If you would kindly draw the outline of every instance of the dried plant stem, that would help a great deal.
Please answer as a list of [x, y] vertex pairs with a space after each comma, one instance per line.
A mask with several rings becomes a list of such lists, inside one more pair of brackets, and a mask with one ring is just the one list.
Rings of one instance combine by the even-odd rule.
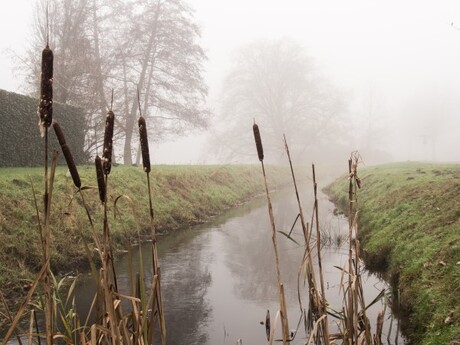
[[317, 191], [317, 185], [315, 169], [315, 165], [312, 163], [312, 171], [314, 190], [314, 200], [315, 220], [317, 240], [316, 239], [317, 247], [318, 263], [321, 288], [321, 293], [322, 297], [320, 303], [320, 314], [321, 316], [325, 315], [326, 316], [322, 321], [325, 344], [329, 344], [329, 335], [327, 313], [326, 306], [326, 302], [323, 273], [321, 255], [321, 235], [319, 221], [319, 213]]
[[[146, 174], [148, 192], [151, 238], [151, 250], [153, 270], [153, 274], [152, 287], [148, 305], [151, 305], [152, 313], [151, 311], [150, 317], [148, 333], [143, 326], [144, 332], [144, 337], [147, 333], [147, 342], [152, 343], [153, 341], [153, 337], [155, 314], [155, 310], [157, 310], [159, 319], [160, 333], [162, 345], [166, 345], [166, 326], [165, 322], [161, 289], [161, 273], [158, 256], [156, 235], [156, 231], [154, 221], [154, 212], [153, 208], [150, 175], [151, 169], [147, 128], [145, 119], [140, 112], [140, 116], [138, 122], [138, 126], [143, 165], [143, 169]], [[140, 111], [140, 100], [139, 89], [137, 89], [138, 103]]]
[[[13, 321], [13, 318], [11, 314], [8, 306], [2, 292], [0, 290], [0, 298], [5, 309], [6, 315], [5, 315], [10, 323], [10, 325]], [[17, 341], [18, 341], [19, 345], [22, 345], [21, 337], [19, 336], [18, 331], [22, 333], [24, 333], [18, 328], [13, 331], [15, 332]]]
[[44, 276], [45, 313], [45, 324], [46, 340], [48, 345], [53, 344], [53, 317], [54, 311], [52, 297], [52, 286], [50, 262], [51, 241], [50, 218], [50, 214], [52, 191], [55, 171], [57, 163], [58, 153], [54, 153], [52, 161], [51, 174], [48, 180], [48, 143], [49, 137], [47, 128], [45, 128], [45, 212], [44, 237], [43, 235], [44, 243], [44, 264], [46, 268]]
[[[291, 174], [293, 181], [298, 206], [299, 210], [299, 215], [303, 232], [305, 244], [305, 250], [302, 261], [302, 266], [306, 263], [306, 273], [307, 281], [309, 285], [309, 292], [310, 296], [309, 301], [309, 311], [310, 309], [309, 315], [317, 314], [311, 311], [316, 310], [321, 307], [315, 304], [321, 299], [317, 295], [318, 292], [317, 287], [312, 255], [311, 256], [310, 240], [311, 236], [308, 225], [305, 220], [301, 203], [294, 171], [291, 157], [289, 149], [285, 135], [283, 136], [286, 151], [290, 166]], [[309, 328], [312, 328], [314, 319], [309, 320]], [[319, 317], [326, 313], [320, 313]], [[300, 304], [302, 300], [299, 298]], [[312, 296], [313, 293], [317, 296]], [[327, 315], [326, 317], [326, 323], [327, 321]], [[323, 332], [327, 334], [329, 332]]]
[[357, 175], [357, 168], [360, 157], [358, 152], [353, 152], [348, 162], [349, 168], [349, 243], [348, 278], [348, 287], [346, 292], [345, 305], [346, 315], [345, 319], [346, 339], [346, 344], [354, 344], [358, 342], [369, 345], [373, 344], [370, 323], [366, 315], [366, 307], [365, 303], [359, 264], [360, 258], [360, 245], [358, 235], [358, 208], [357, 191], [361, 183]]
[[289, 331], [288, 318], [283, 285], [281, 279], [280, 264], [276, 234], [276, 227], [274, 218], [272, 205], [269, 193], [267, 180], [263, 160], [261, 160], [262, 171], [263, 173], [265, 190], [266, 194], [268, 207], [269, 217], [272, 229], [272, 240], [274, 249], [275, 259], [275, 265], [277, 281], [279, 295], [280, 305], [281, 318], [282, 330], [283, 344], [288, 344], [290, 340]]
[[2, 345], [7, 345], [8, 342], [12, 335], [16, 331], [16, 327], [27, 307], [40, 281], [43, 277], [48, 267], [47, 263], [45, 263], [36, 277], [35, 280], [30, 288], [28, 293], [21, 306], [16, 314], [14, 319], [9, 328], [3, 340]]
[[347, 329], [346, 338], [348, 344], [353, 344], [357, 341], [354, 336], [355, 332], [355, 327], [357, 323], [355, 319], [356, 310], [352, 291], [353, 289], [353, 274], [354, 270], [353, 261], [353, 220], [354, 216], [353, 211], [353, 182], [351, 177], [352, 169], [352, 161], [350, 158], [348, 162], [349, 168], [349, 172], [350, 176], [349, 181], [349, 245], [348, 268], [348, 286], [347, 293], [348, 301], [346, 305], [347, 314], [346, 321], [347, 319], [346, 331]]
[[288, 322], [288, 318], [286, 305], [284, 291], [284, 287], [282, 283], [280, 268], [280, 264], [276, 234], [276, 228], [271, 200], [270, 198], [267, 180], [264, 164], [264, 158], [263, 147], [260, 132], [258, 126], [254, 120], [253, 131], [258, 157], [261, 164], [267, 201], [270, 222], [272, 229], [272, 239], [275, 257], [275, 265], [277, 282], [279, 298], [282, 333], [283, 345], [290, 343], [290, 334]]
[[[155, 285], [155, 288], [152, 292], [155, 296], [152, 307], [152, 318], [155, 305], [158, 309], [160, 328], [161, 337], [162, 345], [166, 345], [166, 326], [164, 316], [163, 304], [161, 290], [161, 273], [159, 263], [157, 247], [156, 235], [156, 231], [154, 223], [154, 213], [153, 209], [151, 188], [150, 177], [150, 173], [146, 171], [147, 182], [149, 201], [150, 226], [151, 230], [152, 250], [152, 255], [153, 269], [154, 281], [151, 283]], [[153, 330], [153, 322], [152, 324], [152, 332]]]

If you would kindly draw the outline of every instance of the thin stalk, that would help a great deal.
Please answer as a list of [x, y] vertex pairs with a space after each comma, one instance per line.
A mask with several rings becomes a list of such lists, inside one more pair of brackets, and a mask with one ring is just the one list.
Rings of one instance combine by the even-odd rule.
[[[301, 267], [305, 261], [307, 266], [307, 272], [306, 273], [309, 286], [310, 301], [309, 306], [310, 312], [319, 306], [314, 305], [317, 298], [313, 298], [312, 293], [317, 293], [315, 272], [313, 266], [313, 259], [311, 254], [310, 245], [310, 240], [309, 227], [305, 220], [299, 194], [293, 166], [289, 149], [285, 135], [283, 135], [284, 140], [285, 148], [290, 166], [291, 174], [293, 181], [298, 206], [299, 210], [299, 215], [303, 232], [306, 249], [302, 261]], [[310, 319], [309, 329], [314, 325], [311, 323], [315, 320]]]
[[152, 249], [153, 274], [158, 277], [155, 291], [156, 297], [156, 303], [158, 310], [159, 315], [160, 329], [162, 345], [166, 345], [166, 326], [164, 316], [163, 304], [161, 290], [161, 274], [160, 270], [158, 257], [156, 235], [156, 231], [154, 223], [154, 216], [152, 198], [150, 178], [149, 172], [146, 172], [148, 192], [149, 202], [150, 225], [151, 229]]
[[267, 200], [269, 216], [270, 221], [272, 229], [272, 240], [274, 249], [275, 257], [275, 263], [277, 282], [279, 295], [280, 305], [281, 319], [282, 329], [283, 345], [288, 344], [290, 340], [289, 333], [288, 317], [287, 310], [285, 302], [284, 290], [281, 278], [280, 264], [276, 234], [276, 229], [272, 206], [271, 200], [269, 194], [267, 179], [264, 164], [262, 159], [261, 163], [264, 180], [265, 189]]
[[16, 329], [16, 327], [28, 305], [39, 283], [43, 277], [45, 273], [48, 266], [46, 262], [40, 271], [37, 275], [35, 280], [30, 288], [26, 297], [15, 316], [3, 340], [2, 344], [7, 345], [8, 341]]
[[348, 285], [347, 294], [348, 298], [347, 309], [347, 322], [346, 333], [347, 339], [350, 344], [354, 344], [355, 340], [354, 336], [355, 330], [354, 314], [355, 314], [353, 294], [352, 295], [354, 270], [353, 261], [353, 216], [353, 192], [352, 169], [352, 161], [350, 158], [348, 162], [349, 168], [349, 247], [348, 270]]
[[[50, 261], [51, 240], [50, 221], [50, 217], [52, 180], [50, 182], [48, 175], [48, 158], [49, 136], [49, 132], [47, 127], [45, 127], [45, 195], [44, 200], [45, 208], [44, 242], [44, 263], [45, 267], [44, 282], [45, 306], [45, 323], [46, 341], [48, 345], [53, 344], [53, 308], [52, 293], [51, 291], [52, 287]], [[57, 154], [55, 154], [53, 158], [52, 179], [54, 178], [54, 173], [57, 160]]]
[[[9, 323], [12, 323], [13, 319], [8, 306], [2, 292], [0, 290], [0, 297], [2, 301], [2, 303], [5, 309], [6, 315], [6, 316], [8, 319]], [[20, 335], [18, 333], [17, 329], [15, 329], [16, 338], [19, 344], [20, 345], [22, 345], [22, 343]]]
[[317, 241], [317, 248], [318, 262], [321, 290], [322, 297], [320, 302], [321, 306], [321, 316], [325, 315], [326, 316], [323, 320], [322, 325], [323, 325], [324, 339], [327, 345], [329, 342], [329, 335], [327, 315], [326, 306], [326, 298], [325, 293], [323, 272], [322, 268], [321, 251], [321, 238], [319, 220], [318, 198], [317, 195], [317, 185], [315, 169], [315, 165], [312, 163], [312, 170], [314, 190], [314, 204], [316, 225]]
[[105, 258], [107, 265], [107, 269], [111, 269], [110, 270], [112, 276], [109, 282], [115, 292], [118, 292], [118, 287], [115, 268], [113, 260], [113, 250], [112, 245], [109, 225], [108, 218], [107, 204], [108, 178], [108, 174], [105, 174], [105, 180], [106, 192], [104, 206], [104, 218], [103, 222], [104, 236], [104, 245], [103, 243], [104, 249]]
[[267, 178], [263, 161], [264, 157], [263, 147], [260, 133], [258, 125], [256, 124], [254, 119], [253, 131], [257, 152], [259, 160], [261, 164], [267, 201], [270, 222], [272, 229], [272, 239], [275, 256], [275, 265], [279, 298], [282, 330], [283, 345], [289, 343], [290, 339], [287, 310], [285, 301], [284, 290], [281, 278], [280, 267], [280, 263], [276, 235], [276, 229], [272, 206], [268, 188]]

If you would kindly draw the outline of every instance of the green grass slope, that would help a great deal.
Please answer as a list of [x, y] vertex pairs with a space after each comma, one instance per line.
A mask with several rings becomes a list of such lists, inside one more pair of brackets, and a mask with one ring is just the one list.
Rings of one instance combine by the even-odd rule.
[[[402, 308], [409, 317], [403, 324], [413, 344], [460, 344], [460, 165], [445, 165], [414, 163], [403, 163], [362, 168], [357, 172], [362, 181], [362, 187], [358, 193], [360, 237], [364, 251], [364, 259], [369, 268], [383, 270], [389, 279], [400, 292]], [[327, 187], [326, 192], [342, 209], [346, 210], [348, 201], [348, 181], [346, 175]]]

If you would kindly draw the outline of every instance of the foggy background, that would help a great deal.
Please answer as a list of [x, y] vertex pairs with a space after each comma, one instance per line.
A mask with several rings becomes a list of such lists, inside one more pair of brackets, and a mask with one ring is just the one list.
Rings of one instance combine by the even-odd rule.
[[[238, 0], [228, 1], [206, 0], [190, 0], [189, 4], [195, 9], [195, 21], [201, 28], [201, 44], [207, 55], [204, 77], [209, 87], [208, 105], [212, 113], [210, 129], [171, 142], [155, 144], [151, 150], [152, 160], [158, 164], [183, 163], [187, 164], [217, 163], [224, 159], [234, 163], [251, 161], [258, 162], [254, 146], [253, 157], [215, 156], [215, 149], [218, 144], [225, 119], [221, 119], [225, 77], [232, 71], [239, 49], [261, 40], [274, 41], [290, 40], [303, 47], [306, 55], [314, 61], [315, 69], [336, 88], [347, 101], [346, 111], [343, 115], [345, 133], [337, 132], [337, 137], [346, 134], [347, 139], [332, 145], [327, 150], [297, 159], [307, 164], [321, 156], [332, 156], [334, 152], [343, 153], [359, 149], [366, 164], [390, 161], [421, 160], [428, 161], [460, 161], [459, 138], [460, 112], [460, 4], [456, 1], [329, 1], [296, 1]], [[29, 44], [32, 21], [33, 0], [17, 0], [1, 6], [0, 15], [0, 89], [22, 93], [22, 77], [12, 70]], [[255, 118], [260, 126], [264, 139], [264, 120]], [[252, 118], [248, 118], [247, 133], [251, 136]]]

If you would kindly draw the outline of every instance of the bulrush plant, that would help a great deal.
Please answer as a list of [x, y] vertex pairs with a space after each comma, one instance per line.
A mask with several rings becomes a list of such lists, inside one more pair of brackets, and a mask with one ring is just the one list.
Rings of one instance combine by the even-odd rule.
[[[325, 293], [321, 251], [323, 243], [319, 220], [318, 191], [315, 167], [312, 163], [312, 173], [314, 202], [311, 223], [306, 222], [304, 217], [288, 144], [284, 135], [284, 144], [290, 166], [299, 213], [289, 234], [279, 231], [288, 238], [297, 243], [291, 236], [295, 223], [300, 219], [304, 240], [305, 249], [299, 272], [298, 284], [300, 309], [302, 313], [298, 325], [305, 317], [305, 329], [307, 337], [305, 344], [309, 344], [380, 345], [383, 327], [384, 311], [380, 312], [376, 321], [376, 333], [372, 334], [369, 320], [365, 310], [384, 297], [384, 290], [368, 305], [365, 304], [361, 273], [360, 248], [357, 225], [358, 209], [357, 191], [361, 186], [361, 182], [358, 176], [357, 169], [360, 159], [359, 152], [353, 152], [349, 161], [349, 231], [348, 238], [349, 242], [348, 259], [346, 267], [341, 268], [342, 280], [340, 288], [344, 295], [342, 309], [337, 312], [328, 304]], [[280, 311], [283, 336], [283, 343], [292, 342], [297, 335], [298, 329], [290, 335], [287, 330], [287, 314], [283, 286], [280, 275], [275, 223], [267, 185], [267, 181], [263, 162], [264, 156], [262, 142], [258, 126], [254, 122], [253, 131], [259, 160], [261, 163], [265, 186], [275, 254], [275, 264], [280, 302]], [[304, 310], [300, 293], [300, 276], [302, 272], [308, 285], [308, 311]], [[270, 334], [269, 343], [273, 341], [274, 328], [267, 311], [266, 325], [267, 335]], [[329, 330], [332, 316], [334, 324], [338, 325], [338, 333], [331, 334]], [[313, 259], [313, 254], [316, 250], [317, 263]], [[319, 277], [319, 288], [317, 281]]]
[[149, 203], [151, 246], [153, 270], [152, 291], [150, 296], [152, 301], [147, 305], [151, 306], [151, 317], [150, 324], [151, 334], [149, 334], [149, 343], [153, 343], [153, 331], [155, 322], [155, 315], [158, 315], [160, 329], [161, 341], [163, 345], [166, 345], [166, 328], [164, 315], [160, 280], [161, 276], [158, 255], [156, 235], [156, 231], [154, 221], [154, 212], [152, 204], [152, 197], [150, 179], [150, 174], [151, 170], [149, 149], [147, 129], [145, 118], [141, 114], [139, 118], [138, 123], [140, 141], [143, 165], [143, 169], [146, 174], [149, 202]]
[[[281, 278], [280, 263], [278, 251], [277, 234], [274, 216], [268, 186], [263, 159], [264, 158], [263, 147], [260, 132], [257, 124], [255, 122], [253, 126], [253, 131], [259, 160], [261, 164], [267, 200], [269, 217], [272, 230], [272, 240], [275, 257], [275, 265], [280, 307], [281, 326], [283, 345], [288, 343], [292, 340], [289, 328], [287, 310], [283, 283]], [[272, 344], [274, 336], [274, 326], [270, 334], [269, 343]]]
[[[357, 190], [362, 186], [357, 171], [360, 160], [360, 154], [356, 151], [351, 154], [349, 162], [349, 246], [348, 267], [343, 269], [348, 281], [344, 295], [343, 328], [344, 332], [343, 337], [343, 345], [362, 344], [372, 345], [380, 343], [381, 334], [377, 334], [372, 338], [370, 322], [366, 314], [366, 308], [362, 284], [360, 261], [360, 243], [358, 237], [358, 207]], [[376, 328], [381, 331], [381, 324]]]
[[[284, 134], [284, 144], [289, 163], [299, 211], [298, 217], [300, 218], [304, 239], [305, 249], [301, 266], [302, 270], [299, 270], [299, 274], [303, 271], [309, 287], [309, 302], [308, 311], [306, 319], [307, 323], [307, 330], [313, 329], [314, 322], [319, 324], [316, 327], [318, 333], [322, 335], [322, 339], [325, 339], [325, 344], [329, 344], [329, 331], [326, 304], [326, 299], [324, 289], [323, 275], [321, 263], [320, 249], [321, 243], [321, 237], [319, 233], [318, 209], [316, 187], [317, 187], [313, 164], [313, 177], [315, 196], [314, 210], [313, 215], [316, 216], [317, 240], [316, 238], [318, 256], [319, 272], [321, 284], [321, 292], [317, 289], [316, 276], [312, 254], [313, 250], [311, 242], [313, 228], [305, 220], [299, 194], [291, 157], [288, 144]], [[301, 299], [299, 299], [301, 310], [303, 310]]]
[[46, 267], [44, 276], [45, 309], [46, 331], [46, 340], [49, 345], [53, 340], [53, 326], [52, 322], [53, 318], [51, 291], [50, 248], [51, 236], [49, 222], [50, 217], [51, 197], [50, 184], [48, 178], [48, 144], [49, 140], [48, 129], [52, 123], [53, 107], [53, 71], [54, 55], [52, 51], [49, 47], [49, 43], [47, 38], [47, 43], [42, 52], [41, 70], [40, 91], [40, 98], [38, 110], [39, 120], [39, 126], [41, 135], [45, 137], [45, 161], [44, 159], [45, 171], [44, 178], [45, 182], [44, 201], [45, 217], [42, 238], [43, 243], [44, 263]]
[[[95, 248], [100, 266], [100, 271], [97, 268], [89, 245], [80, 227], [81, 239], [88, 258], [96, 285], [96, 291], [92, 304], [83, 324], [75, 312], [76, 308], [73, 300], [70, 306], [74, 284], [72, 284], [65, 299], [62, 290], [65, 278], [57, 280], [51, 272], [50, 259], [50, 248], [51, 230], [50, 223], [51, 199], [58, 157], [58, 152], [54, 152], [49, 179], [47, 165], [45, 161], [45, 216], [42, 221], [33, 188], [38, 223], [44, 256], [43, 266], [32, 284], [24, 301], [14, 317], [10, 316], [10, 326], [1, 344], [6, 345], [11, 337], [15, 334], [19, 343], [28, 338], [29, 344], [36, 343], [41, 344], [43, 337], [48, 345], [56, 343], [89, 345], [104, 344], [154, 344], [154, 330], [159, 323], [161, 344], [166, 345], [166, 330], [160, 282], [161, 275], [159, 266], [150, 181], [151, 168], [145, 119], [141, 115], [139, 121], [139, 131], [143, 161], [143, 169], [146, 173], [149, 199], [150, 229], [152, 252], [152, 279], [148, 294], [144, 285], [145, 269], [140, 259], [140, 270], [136, 275], [136, 287], [132, 282], [130, 294], [123, 294], [118, 291], [113, 255], [108, 215], [108, 176], [111, 171], [114, 123], [115, 116], [112, 110], [107, 111], [103, 157], [95, 157], [95, 164], [99, 198], [103, 207], [103, 228], [102, 235], [98, 234], [92, 217], [84, 196], [84, 191], [94, 188], [83, 186], [71, 152], [66, 142], [64, 132], [57, 121], [48, 122], [50, 112], [48, 107], [47, 116], [41, 116], [40, 124], [45, 129], [44, 136], [48, 139], [48, 127], [52, 125], [64, 156], [74, 184], [81, 199], [89, 221]], [[20, 320], [29, 308], [30, 312], [28, 332], [18, 326]], [[39, 294], [39, 300], [45, 299], [43, 305], [32, 303], [35, 292], [43, 280], [43, 295]], [[38, 328], [37, 313], [34, 306], [44, 310], [44, 327]], [[135, 213], [134, 203], [128, 196], [124, 196], [131, 204], [137, 228], [140, 229]], [[122, 311], [122, 299], [129, 304], [128, 312]], [[115, 198], [114, 208], [121, 197]], [[131, 277], [134, 268], [130, 266]]]

